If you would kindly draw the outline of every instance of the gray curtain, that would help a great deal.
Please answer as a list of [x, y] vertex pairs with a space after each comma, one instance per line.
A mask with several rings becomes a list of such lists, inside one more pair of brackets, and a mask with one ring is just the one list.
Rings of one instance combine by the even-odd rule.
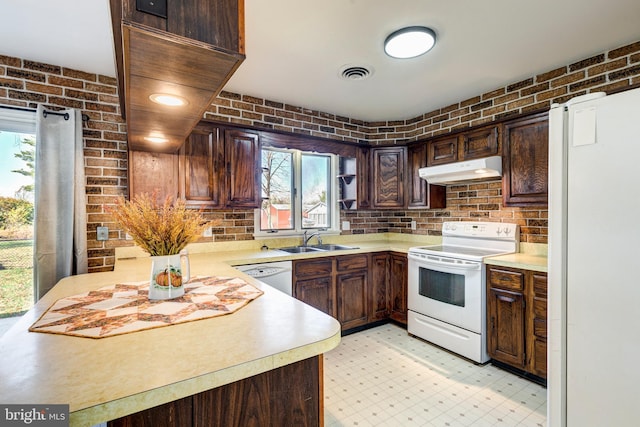
[[44, 108], [39, 105], [36, 116], [36, 144], [34, 274], [35, 295], [38, 300], [61, 279], [68, 276], [87, 272], [86, 207], [84, 161], [81, 112], [71, 109], [58, 112], [67, 113], [66, 117], [51, 114], [43, 115]]

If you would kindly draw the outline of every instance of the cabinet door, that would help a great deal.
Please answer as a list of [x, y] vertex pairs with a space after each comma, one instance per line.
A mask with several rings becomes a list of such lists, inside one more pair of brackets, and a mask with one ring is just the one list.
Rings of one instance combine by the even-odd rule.
[[491, 126], [464, 133], [461, 136], [461, 153], [459, 153], [461, 160], [467, 160], [485, 157], [498, 155], [499, 140], [498, 135], [498, 126]]
[[408, 261], [406, 255], [392, 253], [390, 256], [389, 279], [390, 299], [390, 318], [403, 324], [407, 324], [407, 284], [408, 280], [407, 275], [408, 274], [407, 265]]
[[130, 198], [134, 197], [139, 194], [146, 193], [151, 194], [156, 193], [158, 202], [162, 203], [167, 196], [174, 200], [178, 197], [178, 155], [143, 151], [129, 151], [129, 194]]
[[404, 171], [406, 163], [406, 147], [385, 147], [381, 148], [373, 148], [372, 151], [373, 186], [372, 190], [373, 196], [373, 208], [400, 208], [404, 207], [405, 201], [404, 190], [405, 186], [404, 179]]
[[548, 117], [546, 113], [530, 117], [519, 119], [504, 124], [503, 159], [503, 205], [509, 206], [546, 205], [548, 197]]
[[488, 352], [491, 357], [497, 360], [521, 369], [525, 368], [524, 321], [524, 297], [522, 293], [503, 290], [490, 287], [488, 294]]
[[334, 310], [334, 301], [333, 297], [334, 293], [333, 285], [331, 277], [320, 277], [311, 279], [297, 280], [294, 287], [295, 297], [309, 305], [310, 305], [327, 314], [335, 317]]
[[225, 152], [227, 192], [226, 207], [256, 208], [260, 206], [261, 196], [260, 186], [261, 170], [261, 151], [258, 134], [254, 133], [236, 130], [225, 130]]
[[528, 361], [528, 371], [542, 378], [547, 378], [547, 277], [546, 273], [534, 272], [530, 272], [530, 279], [527, 284], [530, 298], [530, 302], [527, 306], [527, 337], [528, 343], [527, 347]]
[[449, 136], [431, 141], [428, 144], [428, 160], [427, 162], [428, 166], [433, 166], [441, 164], [456, 162], [458, 159], [458, 135], [454, 136]]
[[372, 254], [372, 265], [370, 278], [369, 297], [369, 321], [372, 322], [379, 320], [385, 319], [389, 317], [389, 290], [388, 281], [389, 257], [388, 253]]
[[180, 178], [181, 194], [187, 205], [192, 205], [206, 207], [222, 207], [221, 194], [222, 180], [221, 167], [224, 163], [223, 160], [224, 152], [217, 128], [206, 129], [202, 128], [196, 128], [185, 141], [180, 153]]
[[360, 147], [356, 150], [357, 186], [357, 205], [359, 209], [367, 209], [371, 208], [371, 153], [369, 147]]
[[367, 300], [368, 274], [368, 270], [361, 270], [359, 271], [346, 273], [336, 275], [336, 282], [337, 308], [337, 318], [341, 323], [343, 331], [355, 327], [365, 325], [368, 320]]
[[446, 186], [429, 185], [426, 181], [419, 176], [419, 169], [427, 166], [427, 143], [418, 143], [408, 147], [407, 151], [408, 187], [408, 209], [427, 208], [442, 208], [446, 206]]

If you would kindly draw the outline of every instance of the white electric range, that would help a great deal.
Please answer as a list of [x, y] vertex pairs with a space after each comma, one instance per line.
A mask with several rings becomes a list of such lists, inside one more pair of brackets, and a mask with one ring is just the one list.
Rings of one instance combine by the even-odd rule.
[[519, 248], [519, 226], [515, 224], [486, 222], [444, 222], [442, 230], [442, 245], [415, 247], [410, 249], [408, 255], [408, 332], [412, 334], [479, 363], [488, 362], [486, 330], [486, 278], [484, 262], [485, 257], [518, 252]]

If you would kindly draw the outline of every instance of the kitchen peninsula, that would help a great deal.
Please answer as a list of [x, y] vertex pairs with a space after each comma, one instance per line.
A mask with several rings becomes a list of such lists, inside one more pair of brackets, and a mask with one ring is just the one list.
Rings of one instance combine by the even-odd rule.
[[[264, 291], [263, 295], [232, 314], [98, 339], [44, 333], [28, 332], [28, 328], [58, 299], [117, 283], [149, 280], [149, 259], [125, 261], [115, 271], [64, 278], [48, 293], [9, 331], [0, 340], [0, 402], [27, 404], [69, 404], [71, 426], [88, 426], [134, 414], [154, 423], [148, 410], [155, 407], [156, 415], [172, 419], [179, 425], [194, 425], [198, 418], [229, 420], [242, 416], [257, 420], [267, 418], [298, 421], [305, 425], [322, 425], [322, 354], [338, 345], [340, 338], [340, 325], [335, 319], [278, 291], [244, 275], [244, 279]], [[242, 274], [217, 258], [215, 253], [190, 255], [192, 275], [236, 277]], [[117, 420], [110, 425], [127, 425]]]

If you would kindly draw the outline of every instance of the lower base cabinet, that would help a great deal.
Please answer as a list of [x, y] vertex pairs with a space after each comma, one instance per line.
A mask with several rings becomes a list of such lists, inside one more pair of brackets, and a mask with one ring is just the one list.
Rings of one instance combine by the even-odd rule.
[[491, 358], [543, 379], [547, 377], [547, 273], [528, 270], [487, 265], [487, 310], [488, 352]]
[[400, 253], [383, 252], [371, 254], [358, 254], [302, 260], [294, 260], [293, 265], [293, 289], [294, 297], [336, 318], [341, 324], [343, 331], [390, 318], [406, 325], [407, 319], [407, 256]]
[[178, 427], [263, 426], [305, 426], [314, 427], [324, 425], [323, 394], [322, 388], [323, 360], [322, 354], [314, 357], [297, 362], [217, 388], [152, 408], [108, 422], [108, 427]]

